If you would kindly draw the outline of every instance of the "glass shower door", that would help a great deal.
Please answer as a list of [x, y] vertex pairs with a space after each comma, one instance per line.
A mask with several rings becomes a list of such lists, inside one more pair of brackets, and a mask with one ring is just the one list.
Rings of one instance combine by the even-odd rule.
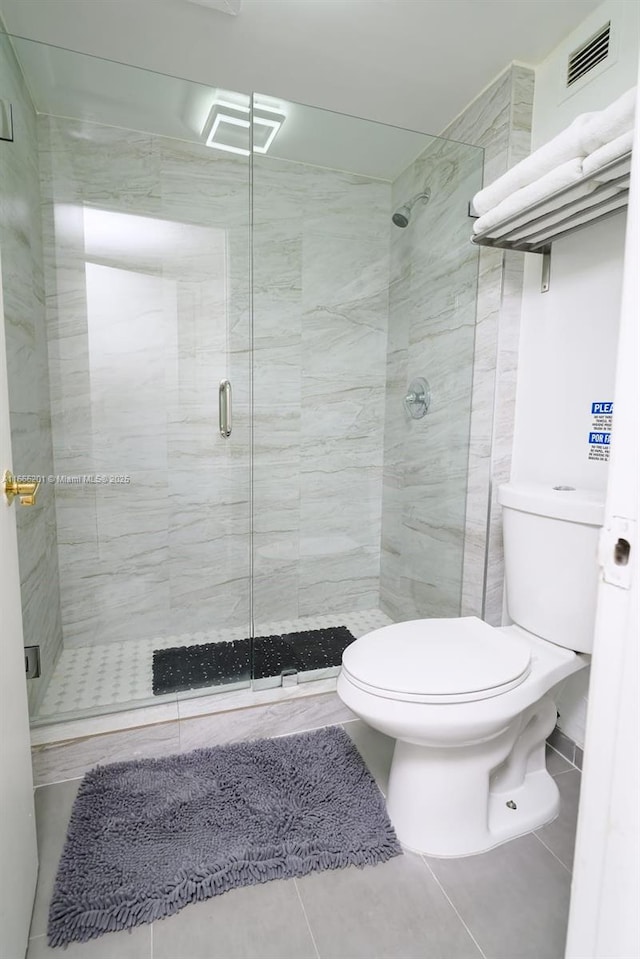
[[[337, 673], [343, 647], [354, 638], [394, 621], [459, 614], [461, 599], [478, 253], [469, 240], [468, 201], [481, 184], [483, 151], [475, 147], [255, 94], [252, 111], [271, 131], [252, 154], [254, 402], [253, 505], [254, 685], [278, 685], [317, 679]], [[429, 381], [431, 401], [425, 416], [412, 416], [411, 382]]]
[[391, 178], [433, 138], [290, 102], [270, 100], [255, 94], [254, 114], [282, 122], [266, 153], [254, 151], [252, 164], [254, 321], [254, 686], [275, 685], [329, 678], [338, 672], [343, 648], [356, 637], [389, 621], [380, 610], [379, 593], [390, 260]]
[[[250, 684], [249, 374], [248, 143], [233, 153], [220, 148], [213, 131], [230, 132], [218, 118], [227, 92], [23, 40], [0, 38], [0, 73], [14, 114], [14, 142], [0, 142], [3, 195], [24, 218], [5, 216], [1, 235], [6, 309], [14, 472], [41, 476], [36, 506], [18, 512], [25, 645], [39, 646], [41, 676], [28, 680], [32, 720], [41, 723], [156, 703], [175, 703], [178, 697]], [[246, 642], [229, 666], [226, 644], [237, 638]], [[248, 99], [236, 96], [236, 105], [248, 115]], [[220, 390], [220, 381], [230, 381], [233, 397]], [[228, 411], [220, 424], [221, 398]]]

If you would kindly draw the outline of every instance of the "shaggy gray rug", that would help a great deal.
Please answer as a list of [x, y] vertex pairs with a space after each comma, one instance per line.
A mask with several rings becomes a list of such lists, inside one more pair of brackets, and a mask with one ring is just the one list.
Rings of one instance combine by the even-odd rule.
[[159, 759], [117, 763], [96, 768], [85, 776], [74, 805], [50, 907], [48, 936], [51, 947], [91, 939], [110, 931], [121, 930], [169, 916], [190, 903], [223, 893], [235, 887], [308, 874], [312, 871], [382, 862], [402, 852], [386, 812], [383, 798], [350, 737], [338, 726], [313, 732], [210, 748]]

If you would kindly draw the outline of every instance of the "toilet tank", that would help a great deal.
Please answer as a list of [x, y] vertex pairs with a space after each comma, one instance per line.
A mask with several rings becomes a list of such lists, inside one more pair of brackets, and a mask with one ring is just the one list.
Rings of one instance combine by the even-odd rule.
[[549, 484], [511, 483], [499, 487], [498, 500], [502, 507], [507, 611], [512, 621], [524, 629], [559, 646], [582, 652], [592, 651], [599, 569], [597, 561], [598, 534], [604, 520], [604, 493]]

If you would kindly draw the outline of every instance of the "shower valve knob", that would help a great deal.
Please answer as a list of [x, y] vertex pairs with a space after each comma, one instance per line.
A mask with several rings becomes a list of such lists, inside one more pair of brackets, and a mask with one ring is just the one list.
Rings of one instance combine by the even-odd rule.
[[418, 377], [409, 384], [408, 389], [403, 401], [404, 406], [408, 414], [414, 419], [418, 419], [424, 417], [428, 411], [431, 400], [431, 393], [430, 386], [427, 380], [422, 377]]

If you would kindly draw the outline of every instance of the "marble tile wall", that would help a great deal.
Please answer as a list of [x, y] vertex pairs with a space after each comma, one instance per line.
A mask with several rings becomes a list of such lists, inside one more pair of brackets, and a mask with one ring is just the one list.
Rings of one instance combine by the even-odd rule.
[[[524, 254], [481, 248], [480, 258], [470, 438], [461, 613], [482, 616], [493, 626], [502, 623], [504, 570], [500, 510], [496, 497], [498, 486], [510, 478], [515, 402], [515, 393]], [[533, 101], [534, 71], [514, 63], [443, 132], [443, 136], [484, 147], [485, 153], [484, 186], [529, 154]]]
[[[39, 124], [55, 471], [59, 475], [122, 478], [126, 481], [56, 485], [62, 606], [65, 646], [138, 639], [204, 629], [206, 623], [249, 626], [249, 466], [218, 433], [218, 383], [222, 377], [236, 378], [236, 367], [247, 361], [247, 335], [241, 329], [248, 299], [248, 174], [246, 162], [216, 158], [214, 175], [211, 151], [190, 144], [99, 125], [42, 117]], [[240, 435], [247, 431], [247, 400], [239, 397], [235, 411]]]
[[[391, 248], [392, 265], [387, 372], [382, 546], [380, 595], [383, 610], [395, 619], [459, 616], [464, 542], [469, 430], [474, 353], [478, 251], [469, 243], [468, 199], [479, 188], [482, 171], [482, 150], [449, 141], [436, 139], [393, 185], [394, 207], [427, 188], [432, 192], [428, 205], [416, 204], [409, 227], [392, 231]], [[403, 407], [403, 399], [413, 378], [425, 376], [431, 387], [431, 406], [425, 418], [412, 420]]]
[[[14, 142], [0, 140], [0, 245], [5, 316], [13, 462], [13, 473], [48, 475], [53, 472], [53, 465], [44, 300], [42, 235], [40, 215], [38, 156], [35, 112], [8, 38], [0, 34], [0, 95], [13, 105]], [[32, 712], [36, 711], [62, 647], [55, 510], [52, 485], [43, 484], [38, 492], [36, 505], [27, 509], [16, 506], [24, 636], [25, 645], [40, 645], [42, 677], [28, 681], [29, 706]]]
[[[251, 355], [247, 163], [190, 143], [44, 116], [40, 123], [45, 259], [55, 466], [57, 475], [128, 476], [128, 483], [58, 484], [56, 489], [65, 645], [124, 641], [227, 626], [250, 626], [249, 466], [253, 446], [255, 506], [255, 621], [296, 617], [319, 611], [376, 606], [379, 570], [382, 438], [387, 302], [388, 184], [337, 172], [267, 159], [256, 165], [254, 187], [254, 419], [251, 425]], [[227, 375], [234, 385], [234, 428], [230, 441], [218, 436], [217, 383]]]
[[254, 376], [255, 622], [284, 615], [288, 617], [375, 607], [378, 603], [382, 493], [383, 424], [388, 306], [390, 184], [352, 174], [261, 157], [254, 160], [254, 330], [256, 363]]
[[[393, 238], [386, 422], [381, 593], [383, 609], [398, 618], [414, 616], [478, 615], [494, 625], [502, 623], [504, 570], [500, 511], [496, 497], [497, 487], [510, 476], [523, 263], [523, 255], [482, 248], [478, 255], [469, 246], [470, 223], [461, 209], [479, 188], [477, 156], [445, 140], [438, 140], [394, 185], [394, 202], [419, 191], [432, 180], [453, 196], [449, 208], [438, 212], [439, 190], [416, 222]], [[531, 69], [513, 64], [444, 131], [441, 136], [484, 149], [484, 184], [488, 184], [529, 153], [534, 75]], [[402, 395], [411, 377], [425, 374], [435, 388], [432, 412], [423, 420], [409, 421], [401, 406]], [[424, 228], [432, 222], [435, 228], [430, 234]], [[425, 280], [421, 290], [416, 274]]]
[[[65, 642], [74, 646], [250, 623], [249, 459], [254, 450], [254, 613], [256, 621], [375, 606], [378, 598], [393, 617], [458, 615], [462, 582], [462, 609], [498, 621], [502, 603], [501, 547], [494, 503], [486, 597], [483, 578], [489, 487], [508, 472], [520, 264], [483, 249], [476, 324], [476, 252], [468, 243], [467, 201], [479, 186], [480, 151], [439, 139], [390, 187], [382, 181], [261, 157], [254, 168], [254, 371], [251, 366], [247, 163], [185, 142], [43, 116], [39, 130], [55, 474], [127, 477], [129, 482], [58, 484], [55, 492]], [[527, 110], [531, 100], [532, 72], [513, 66], [445, 133], [486, 148], [487, 180], [526, 150]], [[410, 421], [401, 405], [408, 381], [419, 374], [432, 380], [434, 404], [426, 420]], [[393, 231], [389, 274], [389, 210], [427, 184], [433, 190], [430, 204], [416, 211], [410, 229]], [[231, 443], [217, 436], [217, 382], [225, 375], [234, 382], [234, 432]]]

